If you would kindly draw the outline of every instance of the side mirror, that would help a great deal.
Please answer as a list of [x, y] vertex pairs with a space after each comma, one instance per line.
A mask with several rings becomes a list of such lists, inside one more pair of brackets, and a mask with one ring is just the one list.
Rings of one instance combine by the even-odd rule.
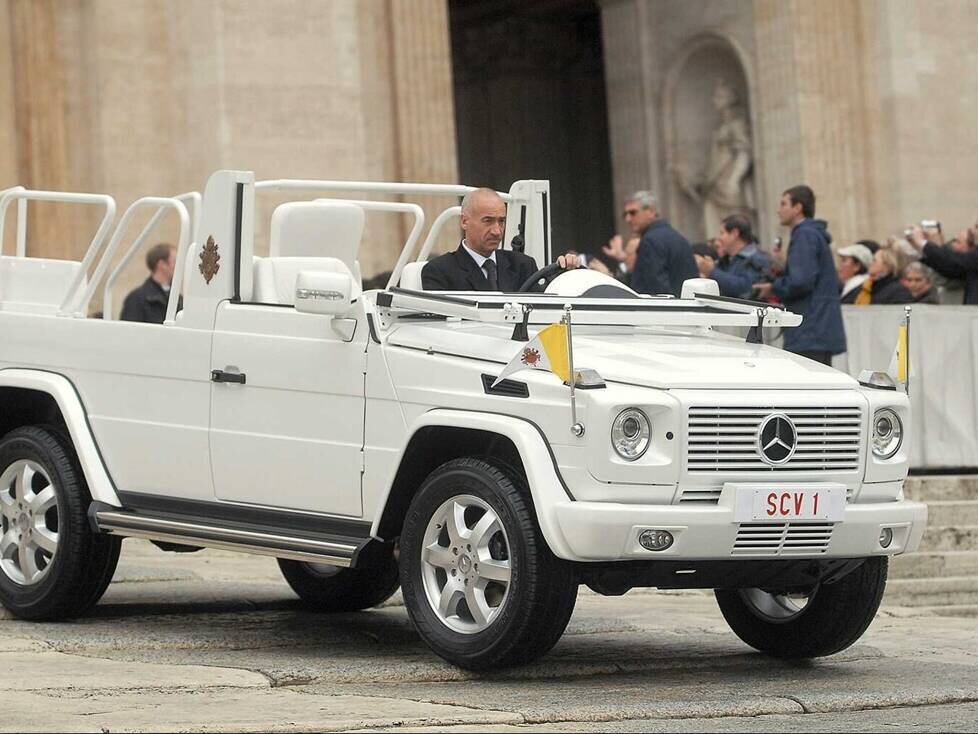
[[354, 285], [353, 277], [347, 273], [302, 271], [297, 275], [294, 304], [296, 311], [334, 316], [344, 316], [349, 312], [354, 301], [353, 295]]

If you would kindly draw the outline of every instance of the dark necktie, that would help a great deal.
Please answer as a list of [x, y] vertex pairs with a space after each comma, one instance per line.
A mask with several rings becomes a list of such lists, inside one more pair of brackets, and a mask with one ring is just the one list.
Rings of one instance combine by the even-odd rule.
[[486, 274], [486, 275], [490, 292], [498, 290], [497, 271], [496, 263], [492, 259], [487, 259], [483, 264], [483, 268]]

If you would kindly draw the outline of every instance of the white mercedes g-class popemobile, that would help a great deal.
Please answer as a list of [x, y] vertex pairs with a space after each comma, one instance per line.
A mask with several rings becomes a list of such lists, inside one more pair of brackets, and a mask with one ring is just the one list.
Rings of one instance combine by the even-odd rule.
[[[95, 605], [112, 578], [123, 537], [148, 538], [167, 551], [214, 547], [275, 556], [288, 583], [305, 603], [322, 611], [354, 611], [378, 605], [401, 587], [407, 611], [422, 638], [441, 657], [467, 669], [489, 669], [529, 662], [551, 649], [566, 628], [581, 583], [601, 594], [620, 595], [634, 587], [713, 588], [724, 616], [741, 640], [774, 656], [805, 658], [833, 654], [856, 641], [872, 621], [884, 591], [888, 556], [916, 549], [926, 523], [926, 506], [903, 498], [908, 462], [909, 401], [884, 374], [868, 373], [860, 380], [761, 343], [764, 326], [792, 327], [801, 318], [774, 306], [720, 298], [707, 281], [689, 281], [683, 298], [641, 296], [593, 271], [542, 270], [517, 293], [422, 293], [419, 274], [441, 229], [457, 217], [457, 205], [437, 216], [419, 249], [424, 213], [406, 197], [462, 196], [470, 187], [293, 180], [257, 181], [249, 172], [221, 171], [211, 177], [203, 194], [138, 199], [116, 225], [112, 197], [10, 189], [0, 193], [0, 233], [12, 203], [17, 215], [15, 251], [0, 258], [0, 603], [23, 619], [57, 619], [84, 614]], [[180, 222], [176, 276], [163, 325], [124, 322], [114, 319], [113, 284], [167, 211]], [[27, 206], [33, 200], [102, 208], [103, 219], [80, 262], [28, 257]], [[552, 261], [547, 182], [520, 181], [507, 194], [506, 246], [521, 246], [541, 264]], [[414, 219], [387, 289], [362, 292], [357, 256], [366, 214]], [[573, 376], [565, 383], [548, 371], [522, 370], [497, 383], [500, 372], [541, 329], [566, 321]], [[255, 196], [268, 191], [305, 198], [275, 207], [267, 233], [268, 257], [254, 257]], [[154, 215], [126, 249], [133, 218], [150, 210]], [[371, 200], [313, 198], [328, 191], [372, 196]], [[752, 327], [747, 339], [713, 331], [717, 327]], [[104, 313], [87, 316], [100, 287]]]

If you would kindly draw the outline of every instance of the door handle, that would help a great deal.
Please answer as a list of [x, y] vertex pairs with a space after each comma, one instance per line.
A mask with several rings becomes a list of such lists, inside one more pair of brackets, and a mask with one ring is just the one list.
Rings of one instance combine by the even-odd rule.
[[246, 375], [243, 373], [232, 373], [216, 369], [211, 371], [211, 379], [213, 382], [224, 383], [229, 383], [246, 384]]

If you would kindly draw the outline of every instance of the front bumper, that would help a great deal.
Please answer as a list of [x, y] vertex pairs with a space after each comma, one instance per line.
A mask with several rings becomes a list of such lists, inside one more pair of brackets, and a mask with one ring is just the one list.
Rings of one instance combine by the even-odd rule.
[[[555, 507], [555, 516], [562, 535], [576, 560], [586, 561], [641, 560], [730, 560], [812, 558], [858, 558], [912, 552], [918, 547], [926, 525], [927, 507], [922, 503], [900, 500], [846, 505], [842, 522], [830, 523], [795, 522], [787, 523], [737, 523], [732, 506], [646, 505], [565, 501]], [[646, 529], [668, 530], [676, 540], [665, 551], [648, 551], [638, 543], [639, 534]], [[887, 527], [892, 529], [892, 543], [886, 548], [880, 547], [880, 532]]]

